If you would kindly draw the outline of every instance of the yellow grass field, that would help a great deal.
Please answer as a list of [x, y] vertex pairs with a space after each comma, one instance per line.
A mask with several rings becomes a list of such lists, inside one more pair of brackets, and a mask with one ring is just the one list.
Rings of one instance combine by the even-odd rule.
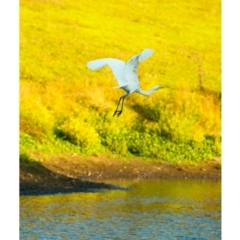
[[[20, 0], [20, 154], [29, 158], [42, 156], [47, 158], [51, 155], [77, 154], [98, 155], [136, 156], [173, 161], [186, 160], [199, 161], [221, 156], [221, 0], [206, 1], [186, 0], [159, 1], [155, 0], [145, 1], [110, 0], [102, 1], [48, 0]], [[142, 89], [147, 90], [155, 85], [168, 86], [167, 88], [157, 91], [149, 98], [135, 93], [126, 98], [124, 111], [120, 117], [112, 117], [119, 98], [124, 92], [120, 89], [113, 89], [117, 84], [110, 69], [105, 67], [97, 71], [92, 71], [86, 68], [86, 63], [91, 60], [106, 57], [118, 58], [126, 61], [133, 56], [141, 52], [145, 48], [153, 48], [154, 54], [139, 65], [139, 75]]]

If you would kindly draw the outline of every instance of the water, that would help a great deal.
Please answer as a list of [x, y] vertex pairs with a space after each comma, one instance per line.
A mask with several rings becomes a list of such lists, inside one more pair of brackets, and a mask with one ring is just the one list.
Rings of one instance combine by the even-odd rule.
[[40, 196], [25, 196], [20, 198], [20, 239], [117, 239], [149, 239], [166, 240], [171, 239], [188, 240], [192, 239], [205, 240], [221, 239], [221, 183], [212, 181], [182, 180], [143, 180], [138, 182], [120, 180], [109, 182], [130, 188], [127, 190], [116, 190], [87, 193], [64, 194]]

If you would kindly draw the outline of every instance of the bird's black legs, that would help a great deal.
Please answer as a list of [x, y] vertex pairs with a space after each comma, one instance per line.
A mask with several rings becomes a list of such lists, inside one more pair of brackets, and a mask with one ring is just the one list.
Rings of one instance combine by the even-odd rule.
[[[114, 118], [115, 114], [118, 118], [120, 116], [123, 110], [123, 105], [125, 97], [126, 96], [121, 96], [123, 97], [119, 97], [121, 98], [119, 99], [117, 107], [113, 115]], [[121, 110], [118, 110], [118, 108], [120, 104], [121, 100], [122, 101]]]

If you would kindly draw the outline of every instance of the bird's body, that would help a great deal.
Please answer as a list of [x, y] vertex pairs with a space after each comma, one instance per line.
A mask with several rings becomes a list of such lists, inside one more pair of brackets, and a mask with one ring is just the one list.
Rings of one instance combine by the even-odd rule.
[[[121, 60], [113, 58], [104, 58], [91, 61], [87, 63], [87, 67], [92, 70], [96, 70], [106, 65], [108, 65], [111, 69], [118, 83], [118, 86], [114, 88], [122, 88], [125, 92], [125, 93], [119, 100], [116, 111], [115, 111], [113, 116], [117, 115], [118, 116], [122, 113], [124, 100], [129, 94], [136, 92], [146, 96], [150, 96], [153, 92], [163, 87], [158, 86], [152, 87], [149, 91], [145, 91], [141, 89], [139, 81], [137, 72], [139, 63], [152, 55], [153, 50], [149, 49], [145, 49], [139, 54], [134, 56], [130, 59], [129, 59], [127, 63]], [[121, 110], [118, 110], [121, 100], [122, 102]]]

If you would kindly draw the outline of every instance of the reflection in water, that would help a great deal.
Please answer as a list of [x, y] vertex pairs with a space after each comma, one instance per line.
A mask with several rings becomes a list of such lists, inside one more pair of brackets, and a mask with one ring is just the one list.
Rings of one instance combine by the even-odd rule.
[[130, 185], [131, 182], [117, 180], [110, 182], [124, 186], [129, 186], [129, 190], [125, 191], [116, 190], [93, 193], [83, 193], [54, 195], [34, 197], [20, 197], [20, 238], [23, 239], [212, 239], [221, 239], [221, 183], [219, 182], [188, 180], [146, 180], [140, 181], [134, 185]]

